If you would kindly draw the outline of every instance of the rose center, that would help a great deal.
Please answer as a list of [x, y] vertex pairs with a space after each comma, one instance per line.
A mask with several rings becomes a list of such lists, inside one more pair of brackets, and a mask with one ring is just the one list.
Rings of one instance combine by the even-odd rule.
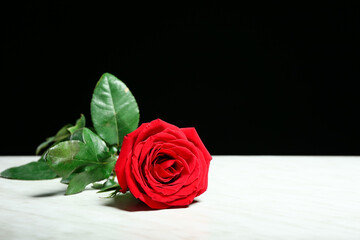
[[179, 176], [183, 168], [183, 167], [180, 161], [175, 159], [161, 157], [155, 160], [154, 163], [154, 170], [153, 174], [154, 178], [163, 183], [169, 183], [175, 181]]

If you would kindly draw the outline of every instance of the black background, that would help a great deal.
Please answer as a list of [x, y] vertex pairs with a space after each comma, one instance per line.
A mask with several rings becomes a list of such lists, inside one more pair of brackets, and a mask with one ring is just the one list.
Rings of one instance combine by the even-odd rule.
[[136, 98], [140, 109], [142, 123], [158, 118], [182, 127], [195, 126], [211, 154], [315, 154], [360, 155], [359, 83], [359, 16], [360, 5], [355, 1], [330, 1], [324, 4], [285, 3], [228, 4], [222, 1], [183, 1], [168, 3], [111, 3], [100, 1], [75, 5], [74, 2], [52, 1], [48, 3], [16, 3], [1, 9], [2, 34], [1, 55], [2, 59], [1, 76], [1, 155], [33, 155], [37, 145], [67, 123], [74, 123], [81, 113], [85, 115], [90, 126], [90, 102], [93, 88], [103, 72], [110, 72], [126, 83]]

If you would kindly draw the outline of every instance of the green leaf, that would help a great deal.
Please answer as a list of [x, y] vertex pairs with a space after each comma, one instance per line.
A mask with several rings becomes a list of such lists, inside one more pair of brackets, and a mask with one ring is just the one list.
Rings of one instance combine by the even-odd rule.
[[81, 167], [79, 168], [78, 168], [68, 176], [67, 177], [63, 177], [60, 182], [64, 184], [69, 184], [73, 177], [74, 177], [78, 174], [85, 170], [85, 167]]
[[108, 158], [111, 154], [108, 147], [107, 147], [105, 142], [97, 135], [87, 128], [80, 128], [82, 129], [78, 129], [71, 135], [70, 140], [78, 140], [86, 144], [89, 149], [89, 151], [90, 149], [98, 161], [99, 160]]
[[89, 148], [87, 148], [85, 144], [79, 141], [75, 140], [60, 142], [48, 150], [48, 152], [46, 156], [46, 160], [52, 170], [53, 169], [60, 177], [66, 178], [73, 172], [77, 169], [86, 165], [91, 164], [96, 162], [96, 158], [93, 154]]
[[82, 128], [76, 130], [71, 137], [72, 140], [61, 142], [49, 149], [46, 155], [46, 160], [49, 165], [56, 173], [62, 177], [61, 183], [69, 184], [66, 195], [77, 193], [83, 191], [88, 184], [108, 178], [111, 174], [116, 162], [117, 156], [111, 154], [108, 148], [103, 140], [89, 129], [87, 128]]
[[5, 178], [23, 180], [38, 180], [53, 179], [57, 177], [57, 174], [49, 168], [49, 165], [45, 162], [43, 158], [41, 157], [38, 161], [29, 163], [21, 166], [9, 168], [2, 172], [1, 173], [0, 175]]
[[112, 179], [108, 179], [103, 185], [97, 193], [108, 192], [106, 191], [116, 190], [120, 190], [120, 188], [119, 184]]
[[83, 142], [84, 142], [83, 135], [83, 129], [81, 128], [76, 130], [71, 134], [71, 135], [69, 139], [70, 140], [77, 140]]
[[93, 183], [92, 186], [93, 189], [101, 189], [103, 186], [103, 184], [101, 183]]
[[71, 173], [68, 177], [64, 178], [62, 178], [60, 182], [64, 184], [69, 184], [72, 178], [76, 176], [78, 173], [73, 173], [75, 172]]
[[75, 126], [71, 125], [73, 124], [68, 124], [62, 127], [56, 134], [57, 135], [48, 138], [42, 143], [38, 146], [36, 150], [36, 154], [39, 154], [42, 150], [46, 149], [49, 145], [54, 145], [69, 138], [73, 132], [74, 132], [78, 129], [85, 127], [86, 120], [83, 114], [81, 114], [81, 116], [76, 122]]
[[65, 194], [68, 195], [74, 194], [83, 191], [88, 184], [108, 178], [111, 174], [116, 162], [115, 158], [111, 157], [111, 161], [110, 159], [106, 164], [102, 165], [93, 165], [88, 167], [82, 172], [72, 178]]
[[70, 136], [70, 134], [67, 129], [73, 125], [70, 124], [68, 124], [64, 126], [55, 134], [57, 135], [48, 138], [42, 143], [38, 146], [36, 150], [36, 154], [39, 154], [42, 150], [46, 149], [49, 145], [53, 143], [55, 144], [59, 142], [64, 140]]
[[54, 138], [55, 143], [59, 142], [65, 139], [70, 136], [70, 134], [67, 129], [73, 125], [70, 124], [68, 124], [66, 125], [59, 130], [56, 134]]
[[54, 141], [55, 137], [56, 136], [51, 136], [53, 137], [46, 138], [46, 140], [42, 143], [39, 145], [38, 146], [36, 150], [36, 155], [37, 155], [51, 143]]
[[66, 178], [73, 172], [78, 168], [92, 164], [103, 164], [103, 160], [107, 158], [111, 155], [104, 141], [102, 140], [95, 134], [90, 130], [86, 128], [83, 128], [81, 138], [82, 136], [83, 142], [76, 140], [72, 140], [61, 142], [49, 149], [46, 158], [47, 162], [54, 171], [58, 173], [61, 177]]
[[137, 128], [139, 121], [139, 111], [138, 106], [134, 97], [125, 84], [114, 76], [108, 73], [104, 73], [101, 77], [95, 88], [91, 103], [91, 117], [96, 131], [102, 139], [104, 139], [110, 146], [113, 145], [120, 147], [124, 136]]
[[69, 134], [72, 134], [78, 129], [84, 128], [86, 124], [86, 120], [84, 115], [82, 113], [81, 116], [76, 122], [75, 126], [73, 126], [66, 129], [71, 133]]
[[107, 158], [110, 157], [111, 153], [110, 155], [109, 149], [106, 145], [106, 144], [99, 136], [94, 133], [89, 129], [85, 128], [83, 128], [82, 134], [83, 140], [87, 147], [91, 150], [97, 161], [102, 161], [102, 160]]
[[93, 183], [92, 188], [102, 190], [114, 187], [115, 186], [119, 186], [117, 182], [113, 179], [109, 179], [111, 178], [107, 179], [104, 183]]

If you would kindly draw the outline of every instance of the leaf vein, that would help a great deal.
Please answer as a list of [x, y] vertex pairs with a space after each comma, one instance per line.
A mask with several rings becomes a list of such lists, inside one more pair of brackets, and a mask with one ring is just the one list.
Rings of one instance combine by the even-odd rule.
[[[114, 100], [112, 95], [112, 91], [109, 79], [107, 77], [107, 84], [109, 88], [109, 92], [110, 98], [112, 102], [112, 109], [114, 114], [114, 118], [115, 124], [117, 135], [119, 136], [120, 132], [119, 134], [119, 129], [117, 119], [117, 112], [116, 112]], [[119, 138], [118, 136], [117, 138], [117, 145], [119, 145]]]

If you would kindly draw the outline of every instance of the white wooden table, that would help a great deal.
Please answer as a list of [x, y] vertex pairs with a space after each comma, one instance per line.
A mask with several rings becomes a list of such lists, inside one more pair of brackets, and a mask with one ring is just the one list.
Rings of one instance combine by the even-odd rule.
[[[208, 190], [187, 208], [160, 210], [151, 210], [128, 194], [114, 199], [106, 199], [107, 193], [98, 194], [89, 187], [85, 192], [70, 196], [63, 196], [66, 186], [59, 183], [59, 179], [39, 181], [20, 181], [0, 178], [0, 239], [119, 239], [123, 240], [134, 239], [265, 239], [278, 239], [345, 240], [360, 239], [360, 157], [315, 157], [261, 156], [214, 156], [210, 166]], [[0, 157], [0, 172], [9, 167], [23, 164], [37, 159], [33, 157]]]

